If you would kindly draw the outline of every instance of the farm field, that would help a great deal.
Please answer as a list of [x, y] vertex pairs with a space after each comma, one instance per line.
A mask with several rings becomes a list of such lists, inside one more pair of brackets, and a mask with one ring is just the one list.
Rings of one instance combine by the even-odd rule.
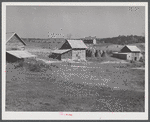
[[104, 64], [100, 63], [75, 63], [69, 64], [64, 62], [60, 63], [46, 64], [42, 62], [28, 63], [24, 62], [23, 64], [7, 64], [7, 71], [6, 75], [8, 76], [6, 79], [6, 111], [73, 111], [85, 111], [117, 112], [142, 112], [146, 109], [144, 107], [144, 103], [145, 75], [145, 70], [135, 69], [131, 69], [132, 64], [128, 63], [108, 63]]

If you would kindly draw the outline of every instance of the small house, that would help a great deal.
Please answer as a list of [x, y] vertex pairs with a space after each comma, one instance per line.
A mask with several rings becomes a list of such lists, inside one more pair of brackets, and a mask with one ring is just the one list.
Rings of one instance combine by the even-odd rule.
[[84, 43], [87, 44], [96, 44], [96, 37], [90, 37], [92, 36], [88, 37], [85, 37], [83, 40]]
[[115, 57], [126, 60], [139, 61], [142, 57], [141, 51], [137, 46], [131, 45], [133, 46], [129, 45], [127, 45], [123, 47], [120, 51], [121, 52], [114, 52], [113, 55]]
[[84, 44], [82, 40], [66, 40], [64, 44], [63, 44], [59, 50], [56, 50], [52, 51], [52, 53], [53, 57], [54, 57], [60, 60], [86, 60], [86, 50], [87, 46]]

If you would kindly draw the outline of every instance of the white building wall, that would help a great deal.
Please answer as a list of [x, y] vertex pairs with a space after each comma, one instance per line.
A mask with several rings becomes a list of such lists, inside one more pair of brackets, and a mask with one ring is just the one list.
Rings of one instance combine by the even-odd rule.
[[93, 42], [93, 44], [96, 44], [96, 39], [94, 39]]
[[72, 59], [75, 60], [86, 60], [86, 54], [85, 50], [72, 50]]

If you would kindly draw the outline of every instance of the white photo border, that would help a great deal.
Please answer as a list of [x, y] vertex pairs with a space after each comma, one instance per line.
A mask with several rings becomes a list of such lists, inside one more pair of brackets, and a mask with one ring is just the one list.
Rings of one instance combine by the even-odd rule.
[[[148, 120], [148, 2], [69, 2], [20, 2], [2, 2], [2, 120]], [[6, 95], [5, 97], [6, 91], [6, 52], [5, 54], [6, 49], [6, 45], [4, 40], [6, 40], [6, 7], [8, 6], [117, 6], [144, 6], [145, 8], [145, 112], [63, 112], [63, 115], [59, 112], [7, 112], [5, 109]], [[70, 114], [73, 116], [65, 116], [65, 114]]]

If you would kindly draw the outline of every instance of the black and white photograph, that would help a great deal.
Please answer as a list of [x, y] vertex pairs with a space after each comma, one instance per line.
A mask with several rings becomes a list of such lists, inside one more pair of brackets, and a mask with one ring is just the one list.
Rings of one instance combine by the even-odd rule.
[[88, 120], [93, 119], [100, 120], [104, 120], [108, 119], [113, 120], [134, 120], [144, 120], [148, 119], [148, 3], [144, 2], [121, 3], [123, 2], [113, 3], [87, 3], [64, 3], [53, 3], [47, 2], [32, 3], [28, 2], [24, 3], [14, 2], [2, 2], [2, 79], [2, 119], [8, 120], [15, 119], [37, 119], [47, 120], [62, 119], [84, 119]]

